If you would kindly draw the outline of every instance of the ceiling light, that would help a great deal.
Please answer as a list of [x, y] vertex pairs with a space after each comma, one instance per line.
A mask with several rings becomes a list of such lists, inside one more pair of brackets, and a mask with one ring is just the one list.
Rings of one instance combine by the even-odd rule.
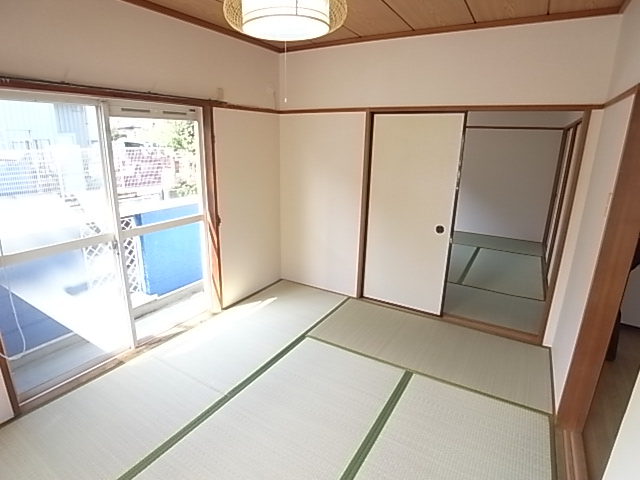
[[249, 36], [265, 40], [278, 41], [296, 41], [307, 40], [323, 36], [336, 30], [343, 24], [347, 14], [347, 7], [346, 0], [224, 0], [223, 10], [227, 22], [235, 29]]

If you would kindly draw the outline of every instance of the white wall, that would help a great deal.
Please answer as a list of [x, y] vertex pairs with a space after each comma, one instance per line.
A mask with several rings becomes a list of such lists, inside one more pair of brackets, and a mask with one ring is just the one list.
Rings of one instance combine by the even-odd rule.
[[13, 412], [6, 389], [5, 382], [3, 377], [0, 372], [0, 425], [14, 416]]
[[640, 44], [640, 0], [632, 0], [623, 16], [621, 24], [621, 28], [609, 93], [611, 98], [619, 94], [640, 82], [640, 56], [638, 53], [638, 47]]
[[[607, 96], [621, 16], [603, 17], [478, 30], [372, 42], [291, 53], [287, 59], [286, 104], [281, 104], [285, 109], [362, 106], [405, 105], [458, 105], [604, 103]], [[282, 94], [284, 89], [284, 59], [280, 57]]]
[[466, 129], [461, 181], [455, 229], [460, 231], [539, 242], [543, 239], [563, 131], [553, 130], [474, 129]]
[[[551, 307], [545, 344], [551, 344], [553, 355], [553, 365], [556, 399], [557, 403], [562, 395], [580, 327], [602, 239], [607, 217], [610, 198], [614, 188], [632, 106], [633, 96], [606, 109], [605, 109], [592, 167], [588, 181], [588, 187], [585, 193], [587, 169], [581, 172], [566, 245], [561, 263], [556, 290]], [[590, 161], [588, 157], [592, 155], [595, 132], [590, 129], [585, 160]]]
[[39, 79], [206, 98], [216, 98], [217, 87], [224, 88], [224, 99], [229, 102], [273, 108], [276, 104], [275, 91], [278, 85], [278, 57], [276, 53], [116, 0], [2, 0], [0, 10], [0, 30], [5, 41], [0, 43], [0, 75], [21, 76]]
[[638, 455], [638, 439], [640, 436], [640, 377], [636, 384], [624, 417], [617, 437], [604, 475], [602, 480], [628, 480], [638, 478], [640, 470], [640, 455]]
[[349, 295], [355, 295], [356, 287], [365, 132], [365, 114], [361, 113], [311, 114], [282, 115], [280, 131], [281, 151], [281, 234], [282, 274], [283, 278]]
[[229, 305], [280, 279], [280, 216], [279, 115], [221, 109], [214, 109], [215, 146], [217, 173], [219, 212], [222, 221], [220, 227], [220, 242], [224, 307]]

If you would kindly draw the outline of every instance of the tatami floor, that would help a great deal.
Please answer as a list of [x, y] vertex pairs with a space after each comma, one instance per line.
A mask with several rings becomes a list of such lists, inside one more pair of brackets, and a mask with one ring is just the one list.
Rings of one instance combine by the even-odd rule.
[[543, 253], [542, 244], [520, 240], [461, 232], [454, 233], [443, 311], [447, 314], [537, 335], [541, 327], [545, 296], [543, 277]]
[[250, 299], [29, 414], [0, 428], [0, 462], [3, 478], [30, 479], [350, 479], [543, 480], [555, 478], [550, 416], [553, 411], [548, 350], [475, 331], [424, 316], [416, 315], [289, 282], [281, 281]]

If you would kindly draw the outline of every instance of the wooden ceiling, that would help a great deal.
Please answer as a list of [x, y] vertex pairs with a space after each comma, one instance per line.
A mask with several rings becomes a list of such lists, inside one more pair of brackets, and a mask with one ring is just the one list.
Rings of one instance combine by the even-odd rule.
[[[348, 16], [343, 26], [331, 34], [312, 41], [288, 43], [288, 50], [292, 51], [373, 40], [519, 24], [540, 22], [621, 13], [630, 0], [348, 0]], [[245, 36], [229, 27], [223, 15], [222, 0], [120, 0], [222, 33], [279, 52], [283, 51], [283, 44], [276, 42], [266, 42]]]

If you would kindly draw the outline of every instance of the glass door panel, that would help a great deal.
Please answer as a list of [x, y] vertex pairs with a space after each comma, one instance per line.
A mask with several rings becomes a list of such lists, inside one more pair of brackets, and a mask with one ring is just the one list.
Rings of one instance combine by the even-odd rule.
[[208, 283], [202, 278], [210, 278], [207, 245], [204, 239], [203, 192], [198, 119], [193, 109], [160, 108], [152, 105], [138, 105], [133, 108], [111, 106], [109, 119], [121, 230], [124, 248], [124, 262], [133, 312], [136, 322], [136, 333], [139, 340], [156, 335], [209, 309], [211, 304]]
[[55, 103], [0, 100], [0, 236], [5, 254], [13, 253], [98, 235], [105, 232], [113, 231], [111, 209], [105, 189], [99, 140], [96, 106], [65, 103]]
[[[8, 355], [17, 357], [10, 362], [17, 392], [21, 398], [32, 396], [103, 361], [115, 352], [124, 350], [129, 346], [130, 326], [127, 312], [122, 300], [123, 293], [115, 254], [111, 244], [98, 244], [7, 266], [0, 278], [0, 312], [4, 345]], [[27, 353], [20, 358], [23, 344], [13, 311], [14, 307], [25, 339]]]
[[113, 157], [121, 216], [139, 213], [139, 211], [156, 212], [164, 208], [192, 205], [195, 209], [188, 209], [189, 213], [201, 213], [200, 158], [198, 150], [199, 141], [197, 120], [189, 119], [183, 120], [129, 117], [110, 117]]
[[28, 99], [0, 98], [0, 334], [11, 359], [10, 363], [19, 399], [25, 400], [80, 373], [115, 353], [132, 346], [130, 320], [115, 241], [115, 224], [98, 114], [97, 103], [37, 96]]

